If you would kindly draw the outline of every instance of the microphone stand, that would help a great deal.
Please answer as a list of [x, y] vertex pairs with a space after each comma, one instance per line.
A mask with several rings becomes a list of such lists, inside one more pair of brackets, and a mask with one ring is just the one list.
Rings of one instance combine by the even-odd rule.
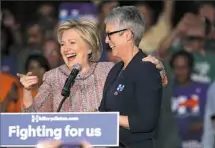
[[60, 112], [61, 109], [63, 104], [67, 98], [68, 96], [69, 98], [70, 93], [71, 83], [73, 85], [75, 81], [74, 80], [70, 83], [69, 81], [68, 83], [68, 77], [66, 81], [66, 82], [62, 90], [61, 95], [64, 96], [59, 105], [57, 109], [57, 112]]

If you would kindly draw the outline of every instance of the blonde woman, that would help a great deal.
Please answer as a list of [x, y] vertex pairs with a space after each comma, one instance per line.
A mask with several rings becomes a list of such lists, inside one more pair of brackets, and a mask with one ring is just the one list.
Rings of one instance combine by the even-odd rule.
[[[45, 73], [43, 79], [43, 83], [40, 87], [37, 95], [33, 99], [31, 92], [32, 86], [38, 83], [38, 78], [29, 71], [26, 75], [20, 74], [16, 74], [20, 77], [20, 81], [24, 87], [23, 94], [23, 111], [28, 112], [56, 112], [60, 102], [62, 100], [61, 91], [67, 78], [72, 70], [73, 65], [79, 63], [83, 69], [79, 73], [74, 84], [71, 89], [70, 97], [66, 99], [62, 107], [61, 112], [86, 112], [93, 111], [99, 107], [102, 97], [104, 84], [107, 76], [110, 70], [114, 64], [110, 62], [98, 62], [102, 51], [101, 41], [97, 32], [96, 24], [92, 22], [85, 20], [68, 20], [60, 25], [58, 29], [58, 39], [60, 46], [60, 51], [63, 58], [65, 64], [49, 71]], [[152, 57], [148, 57], [147, 61], [151, 61], [153, 63], [159, 68], [163, 69], [162, 64]]]

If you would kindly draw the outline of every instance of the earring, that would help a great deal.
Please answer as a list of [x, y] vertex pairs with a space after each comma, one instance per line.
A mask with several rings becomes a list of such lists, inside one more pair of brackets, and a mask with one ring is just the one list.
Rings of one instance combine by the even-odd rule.
[[91, 60], [92, 58], [92, 50], [88, 50], [88, 59]]
[[92, 52], [92, 50], [88, 50], [88, 54], [91, 54]]

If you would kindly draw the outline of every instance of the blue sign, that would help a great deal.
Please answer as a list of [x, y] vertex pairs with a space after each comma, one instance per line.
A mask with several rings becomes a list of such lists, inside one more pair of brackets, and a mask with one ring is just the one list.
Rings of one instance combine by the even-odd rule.
[[100, 112], [78, 113], [70, 112], [64, 113], [59, 113], [2, 113], [1, 116], [1, 143], [0, 143], [2, 147], [7, 146], [25, 146], [23, 147], [31, 146], [35, 146], [40, 141], [53, 139], [62, 141], [66, 143], [76, 143], [82, 141], [87, 141], [93, 146], [118, 146], [119, 140], [119, 123], [118, 121], [119, 113], [115, 112]]
[[88, 19], [92, 21], [97, 22], [97, 6], [95, 4], [86, 2], [64, 2], [66, 3], [61, 3], [59, 7], [59, 21], [62, 22], [63, 22], [69, 19], [73, 19], [74, 20], [82, 18], [83, 19]]

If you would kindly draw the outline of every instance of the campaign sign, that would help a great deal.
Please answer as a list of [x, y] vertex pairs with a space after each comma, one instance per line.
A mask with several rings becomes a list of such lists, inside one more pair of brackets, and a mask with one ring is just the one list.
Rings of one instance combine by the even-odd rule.
[[80, 113], [69, 112], [65, 113], [1, 113], [1, 146], [20, 146], [24, 147], [31, 146], [35, 146], [40, 141], [53, 139], [62, 141], [66, 143], [76, 143], [82, 141], [87, 141], [93, 146], [118, 146], [119, 134], [119, 123], [118, 121], [119, 113], [115, 112], [100, 112]]
[[69, 19], [77, 20], [78, 19], [88, 19], [92, 21], [97, 22], [97, 6], [95, 4], [86, 2], [63, 2], [65, 3], [61, 3], [59, 7], [59, 21], [60, 23], [65, 21]]

